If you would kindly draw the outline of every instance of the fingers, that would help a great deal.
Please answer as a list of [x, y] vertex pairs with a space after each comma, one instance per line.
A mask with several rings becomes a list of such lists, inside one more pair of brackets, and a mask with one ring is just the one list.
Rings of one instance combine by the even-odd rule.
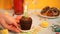
[[0, 24], [5, 28], [9, 27], [8, 26], [6, 23], [6, 21], [2, 18], [0, 18]]
[[12, 25], [10, 25], [11, 27], [9, 28], [12, 28], [8, 30], [10, 30], [14, 32], [15, 32], [19, 33], [20, 31], [20, 30]]
[[[3, 27], [15, 32], [20, 32], [20, 29], [17, 24], [15, 19], [11, 16], [7, 15], [2, 15], [3, 19], [2, 17], [1, 20], [0, 20]], [[18, 16], [19, 20], [21, 17], [22, 16]], [[10, 25], [15, 25], [13, 26]]]
[[12, 16], [6, 15], [1, 16], [3, 17], [5, 21], [9, 24], [16, 23], [16, 21]]
[[5, 28], [14, 32], [20, 32], [20, 30], [17, 30], [19, 29], [14, 26], [10, 25], [9, 26], [3, 18], [1, 18], [0, 21], [2, 26]]
[[17, 23], [15, 23], [11, 24], [14, 25], [20, 32], [20, 28], [19, 28]]

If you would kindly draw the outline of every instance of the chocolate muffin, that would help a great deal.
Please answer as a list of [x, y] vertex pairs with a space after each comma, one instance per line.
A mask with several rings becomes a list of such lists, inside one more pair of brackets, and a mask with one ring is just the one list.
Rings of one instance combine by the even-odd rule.
[[32, 23], [32, 18], [30, 17], [26, 17], [22, 16], [22, 18], [20, 20], [20, 26], [22, 30], [30, 30]]

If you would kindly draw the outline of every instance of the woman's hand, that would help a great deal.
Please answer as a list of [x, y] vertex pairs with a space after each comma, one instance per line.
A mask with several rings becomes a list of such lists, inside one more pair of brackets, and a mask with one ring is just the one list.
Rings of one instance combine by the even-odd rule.
[[[3, 15], [4, 14], [0, 15], [0, 23], [3, 27], [14, 32], [20, 32], [20, 28], [18, 27], [17, 21], [12, 16], [9, 16], [9, 15]], [[19, 16], [19, 17], [21, 17]], [[20, 18], [19, 19], [20, 19]]]

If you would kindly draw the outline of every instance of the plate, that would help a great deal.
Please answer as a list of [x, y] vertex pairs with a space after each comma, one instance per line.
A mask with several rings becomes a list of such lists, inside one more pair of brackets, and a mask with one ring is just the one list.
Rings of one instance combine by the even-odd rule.
[[35, 28], [36, 27], [31, 27], [30, 30], [21, 30], [21, 32], [30, 32], [34, 30]]
[[41, 10], [38, 15], [40, 17], [48, 18], [52, 18], [52, 19], [60, 17], [60, 15], [58, 16], [53, 17], [47, 16], [42, 15], [41, 12]]

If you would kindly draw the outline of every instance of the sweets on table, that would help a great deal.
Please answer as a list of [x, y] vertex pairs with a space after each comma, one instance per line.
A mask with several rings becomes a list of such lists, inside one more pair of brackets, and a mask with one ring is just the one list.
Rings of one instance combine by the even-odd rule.
[[41, 12], [41, 13], [43, 16], [47, 16], [54, 17], [59, 16], [60, 12], [60, 10], [58, 8], [54, 7], [50, 8], [49, 6], [45, 7], [44, 7]]

